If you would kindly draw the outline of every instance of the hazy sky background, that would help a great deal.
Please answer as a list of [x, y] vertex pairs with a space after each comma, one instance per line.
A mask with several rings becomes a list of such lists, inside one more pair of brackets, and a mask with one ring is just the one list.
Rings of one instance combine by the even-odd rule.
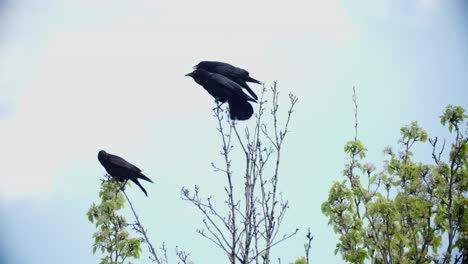
[[[337, 240], [320, 209], [333, 181], [342, 179], [341, 172], [346, 159], [342, 147], [353, 135], [352, 86], [357, 88], [359, 108], [359, 135], [369, 150], [369, 160], [379, 165], [384, 158], [381, 149], [390, 144], [396, 146], [400, 127], [416, 119], [433, 136], [448, 136], [437, 119], [448, 103], [468, 107], [468, 34], [467, 4], [463, 1], [423, 0], [337, 1], [255, 1], [57, 0], [0, 0], [0, 243], [0, 262], [15, 264], [38, 263], [97, 263], [100, 255], [92, 256], [91, 245], [94, 226], [88, 222], [85, 213], [92, 202], [98, 200], [99, 178], [105, 173], [95, 157], [100, 149], [120, 155], [139, 166], [156, 183], [144, 184], [150, 196], [146, 198], [137, 187], [128, 191], [154, 243], [158, 245], [165, 241], [171, 251], [177, 245], [190, 252], [194, 263], [225, 263], [225, 255], [194, 231], [201, 226], [201, 214], [190, 204], [180, 199], [180, 187], [199, 184], [204, 194], [222, 195], [224, 181], [221, 175], [213, 173], [209, 162], [219, 160], [219, 140], [211, 110], [214, 106], [213, 99], [191, 79], [183, 76], [200, 60], [221, 60], [248, 69], [253, 77], [270, 84], [276, 79], [283, 96], [281, 106], [286, 106], [288, 92], [296, 94], [299, 100], [283, 154], [280, 187], [291, 206], [282, 229], [285, 233], [299, 227], [302, 233], [274, 249], [285, 264], [303, 254], [306, 227], [310, 226], [314, 237], [311, 254], [313, 263], [342, 263], [341, 258], [333, 254]], [[236, 172], [243, 171], [242, 163], [233, 165]], [[429, 160], [428, 152], [419, 159]], [[260, 86], [253, 85], [253, 90], [260, 91]], [[239, 125], [251, 125], [250, 120]]]

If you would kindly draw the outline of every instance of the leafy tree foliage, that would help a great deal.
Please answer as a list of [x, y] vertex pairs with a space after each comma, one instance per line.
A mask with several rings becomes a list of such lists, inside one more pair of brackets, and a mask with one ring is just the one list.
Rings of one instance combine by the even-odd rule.
[[98, 204], [93, 203], [87, 214], [89, 221], [95, 224], [98, 230], [93, 235], [94, 240], [93, 249], [94, 254], [99, 248], [104, 256], [101, 260], [100, 264], [123, 264], [129, 258], [133, 258], [138, 259], [142, 250], [141, 247], [141, 238], [132, 238], [127, 230], [127, 222], [124, 216], [118, 214], [117, 212], [124, 207], [125, 199], [123, 195], [120, 191], [120, 183], [110, 180], [102, 182], [99, 194], [102, 203]]
[[[350, 156], [343, 172], [345, 180], [334, 183], [329, 192], [328, 200], [322, 204], [322, 212], [329, 218], [329, 224], [339, 236], [339, 241], [336, 246], [335, 254], [339, 252], [344, 260], [351, 263], [362, 263], [368, 258], [373, 263], [468, 263], [468, 219], [467, 206], [468, 168], [467, 164], [468, 148], [466, 121], [467, 115], [462, 107], [449, 105], [440, 118], [441, 125], [447, 126], [453, 138], [448, 157], [444, 155], [445, 141], [440, 145], [437, 138], [429, 138], [427, 132], [415, 122], [400, 129], [399, 152], [388, 147], [383, 151], [389, 157], [384, 163], [383, 170], [378, 172], [372, 164], [365, 162], [367, 148], [357, 138], [357, 105], [354, 97], [356, 109], [356, 137], [345, 144], [344, 151]], [[414, 161], [413, 148], [414, 144], [428, 144], [432, 145], [431, 164]]]

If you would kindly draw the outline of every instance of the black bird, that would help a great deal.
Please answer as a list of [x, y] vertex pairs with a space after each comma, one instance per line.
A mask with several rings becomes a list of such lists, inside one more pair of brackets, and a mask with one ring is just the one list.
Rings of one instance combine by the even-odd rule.
[[109, 175], [113, 177], [116, 181], [121, 182], [125, 182], [124, 185], [129, 180], [130, 180], [140, 187], [143, 192], [147, 197], [147, 193], [143, 186], [138, 182], [138, 178], [148, 181], [152, 183], [154, 182], [146, 176], [142, 174], [141, 170], [139, 168], [120, 157], [115, 155], [110, 154], [103, 150], [98, 152], [98, 159]]
[[205, 90], [218, 101], [222, 103], [228, 102], [229, 106], [230, 118], [234, 120], [247, 120], [253, 115], [253, 108], [249, 102], [249, 101], [256, 102], [256, 100], [244, 93], [240, 85], [228, 78], [220, 74], [212, 73], [202, 69], [195, 69], [193, 72], [185, 75], [191, 77], [199, 84], [204, 87]]
[[247, 84], [246, 82], [251, 82], [261, 84], [261, 82], [249, 76], [249, 72], [245, 70], [231, 65], [227, 63], [215, 61], [203, 61], [193, 67], [196, 69], [201, 69], [205, 70], [209, 72], [216, 73], [223, 75], [227, 77], [241, 86], [247, 90], [252, 97], [256, 100], [258, 99], [257, 95], [253, 91]]

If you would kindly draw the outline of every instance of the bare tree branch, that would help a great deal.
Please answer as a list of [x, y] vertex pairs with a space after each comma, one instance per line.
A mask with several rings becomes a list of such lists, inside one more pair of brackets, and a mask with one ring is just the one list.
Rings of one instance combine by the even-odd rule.
[[[289, 132], [289, 126], [294, 108], [298, 98], [291, 94], [289, 96], [290, 104], [284, 125], [280, 127], [279, 110], [279, 92], [276, 81], [269, 89], [263, 88], [258, 104], [258, 108], [254, 116], [254, 126], [240, 129], [241, 124], [228, 119], [228, 111], [218, 107], [214, 109], [214, 116], [217, 122], [217, 130], [221, 138], [221, 154], [224, 163], [221, 167], [211, 163], [215, 172], [223, 173], [226, 179], [226, 184], [224, 188], [226, 197], [227, 213], [223, 214], [211, 203], [211, 197], [204, 203], [199, 196], [197, 185], [195, 189], [195, 194], [190, 196], [188, 189], [182, 188], [182, 199], [192, 202], [204, 216], [204, 229], [196, 231], [222, 249], [227, 255], [231, 264], [238, 262], [242, 264], [261, 262], [260, 255], [264, 264], [270, 264], [270, 252], [272, 247], [296, 234], [297, 230], [289, 235], [284, 235], [281, 239], [275, 240], [285, 216], [288, 206], [288, 202], [283, 200], [278, 190], [280, 157], [282, 145], [286, 136]], [[243, 155], [245, 167], [243, 181], [243, 194], [239, 200], [236, 196], [235, 179], [232, 169], [232, 156], [238, 146]], [[269, 107], [273, 122], [271, 129], [265, 120], [265, 110]], [[267, 92], [271, 93], [271, 103], [267, 108], [265, 96]], [[270, 167], [273, 172], [264, 172]]]
[[123, 193], [126, 199], [129, 204], [134, 215], [136, 220], [136, 226], [135, 231], [142, 234], [144, 237], [145, 241], [148, 245], [149, 250], [151, 255], [153, 256], [152, 260], [159, 264], [161, 264], [162, 263], [160, 259], [157, 255], [155, 250], [148, 238], [147, 233], [147, 232], [142, 225], [136, 212], [130, 200], [123, 189], [122, 188], [122, 193]]

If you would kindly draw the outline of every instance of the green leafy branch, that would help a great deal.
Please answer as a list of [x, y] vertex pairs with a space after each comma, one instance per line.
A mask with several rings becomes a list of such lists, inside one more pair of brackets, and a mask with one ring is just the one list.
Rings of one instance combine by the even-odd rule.
[[98, 230], [93, 235], [94, 240], [93, 247], [93, 254], [99, 249], [104, 256], [101, 260], [100, 264], [123, 264], [127, 258], [139, 259], [141, 252], [141, 238], [132, 238], [126, 228], [129, 225], [124, 216], [118, 214], [117, 212], [124, 207], [125, 199], [121, 192], [119, 191], [121, 187], [119, 183], [115, 181], [103, 181], [99, 195], [102, 203], [98, 204], [93, 203], [91, 207], [87, 212], [88, 220], [95, 225]]
[[[468, 173], [467, 164], [468, 150], [466, 132], [462, 134], [462, 127], [467, 125], [463, 122], [467, 117], [463, 108], [459, 106], [447, 106], [440, 119], [442, 125], [447, 125], [449, 131], [454, 137], [448, 161], [442, 159], [445, 143], [438, 149], [437, 138], [429, 138], [427, 132], [420, 127], [416, 121], [407, 126], [401, 128], [400, 151], [395, 152], [388, 146], [383, 152], [390, 157], [384, 164], [382, 171], [376, 172], [375, 166], [365, 162], [367, 150], [357, 136], [357, 104], [355, 93], [353, 99], [355, 106], [355, 138], [345, 144], [344, 151], [350, 156], [343, 173], [346, 179], [340, 182], [335, 182], [330, 190], [328, 200], [322, 204], [322, 211], [329, 219], [329, 224], [340, 237], [334, 253], [340, 253], [345, 261], [352, 263], [363, 263], [368, 258], [374, 263], [451, 263], [464, 263], [468, 261], [467, 242], [467, 207]], [[413, 147], [417, 144], [425, 144], [428, 140], [431, 145], [434, 164], [425, 164], [413, 161]]]

